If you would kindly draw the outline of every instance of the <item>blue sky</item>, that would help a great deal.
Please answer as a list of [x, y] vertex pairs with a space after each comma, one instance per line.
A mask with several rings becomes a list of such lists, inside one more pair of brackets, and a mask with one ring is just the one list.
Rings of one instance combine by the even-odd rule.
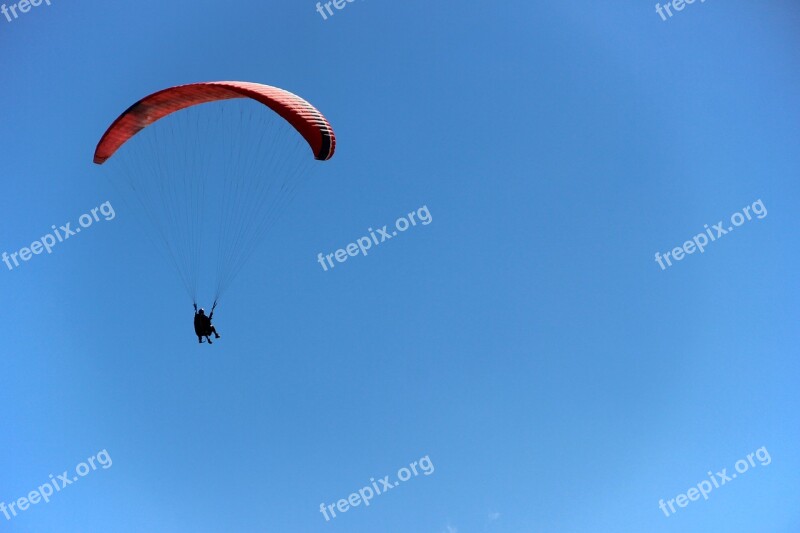
[[[116, 219], [104, 221], [11, 271], [0, 264], [3, 333], [1, 384], [0, 501], [9, 504], [104, 449], [114, 466], [96, 471], [9, 521], [0, 513], [0, 531], [135, 532], [523, 532], [798, 531], [798, 378], [796, 215], [800, 197], [798, 4], [792, 1], [695, 3], [663, 22], [648, 2], [561, 2], [445, 3], [356, 1], [324, 21], [311, 1], [222, 3], [206, 1], [68, 2], [53, 0], [9, 23], [0, 17], [0, 46], [3, 56], [0, 138], [3, 148], [0, 251], [13, 252], [108, 200], [115, 206]], [[338, 152], [302, 190], [237, 280], [214, 318], [224, 337], [212, 347], [197, 345], [184, 289], [145, 233], [143, 215], [124, 201], [91, 157], [97, 141], [112, 119], [141, 96], [177, 84], [228, 78], [282, 86], [308, 99], [327, 116], [338, 133]], [[329, 253], [425, 204], [434, 221], [325, 273], [316, 261], [318, 252]], [[768, 212], [662, 272], [654, 258], [760, 199]], [[327, 522], [319, 510], [426, 455], [436, 468]], [[764, 446], [772, 458], [666, 518], [657, 503], [673, 498]]]

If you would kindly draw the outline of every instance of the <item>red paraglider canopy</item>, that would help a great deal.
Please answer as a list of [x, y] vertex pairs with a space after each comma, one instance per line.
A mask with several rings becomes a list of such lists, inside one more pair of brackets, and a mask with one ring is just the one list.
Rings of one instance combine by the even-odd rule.
[[144, 98], [132, 106], [116, 119], [102, 137], [95, 151], [94, 160], [95, 164], [102, 164], [108, 159], [126, 142], [144, 128], [173, 113], [189, 107], [214, 101], [238, 98], [249, 98], [266, 105], [283, 118], [302, 135], [311, 148], [317, 160], [328, 160], [334, 155], [336, 140], [332, 127], [322, 114], [310, 104], [298, 96], [279, 88], [255, 83], [245, 82], [224, 81], [189, 84], [162, 90]]

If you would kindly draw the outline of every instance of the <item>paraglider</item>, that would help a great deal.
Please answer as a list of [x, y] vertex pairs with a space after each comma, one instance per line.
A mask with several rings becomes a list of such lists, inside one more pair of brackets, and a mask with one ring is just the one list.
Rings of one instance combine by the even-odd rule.
[[212, 323], [214, 310], [212, 309], [210, 315], [206, 316], [203, 308], [198, 310], [196, 304], [195, 306], [194, 327], [199, 343], [203, 343], [203, 338], [204, 336], [209, 344], [213, 344], [210, 338], [211, 333], [219, 340], [220, 336]]
[[[310, 171], [311, 162], [329, 160], [335, 152], [336, 138], [330, 123], [316, 108], [300, 97], [280, 88], [249, 82], [222, 81], [181, 85], [153, 93], [132, 105], [115, 120], [100, 139], [94, 154], [94, 162], [101, 166], [111, 159], [114, 172], [129, 186], [122, 192], [130, 193], [141, 206], [155, 231], [154, 239], [160, 242], [195, 306], [195, 331], [200, 341], [217, 333], [210, 319], [222, 296]], [[208, 287], [212, 291], [212, 313], [208, 316], [197, 311], [198, 291]]]

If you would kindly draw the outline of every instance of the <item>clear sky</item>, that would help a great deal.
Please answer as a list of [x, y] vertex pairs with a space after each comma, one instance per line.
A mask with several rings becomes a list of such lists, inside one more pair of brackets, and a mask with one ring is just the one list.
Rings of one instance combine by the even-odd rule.
[[[109, 200], [116, 214], [10, 271], [0, 262], [2, 345], [0, 352], [0, 501], [8, 505], [105, 449], [112, 462], [8, 520], [0, 512], [0, 532], [491, 532], [792, 532], [800, 530], [798, 351], [797, 208], [800, 203], [799, 4], [792, 0], [694, 2], [664, 21], [647, 1], [355, 2], [323, 20], [312, 1], [50, 1], [0, 25], [2, 55], [0, 252], [12, 253]], [[174, 272], [147, 236], [143, 214], [123, 200], [91, 153], [109, 122], [138, 98], [174, 84], [225, 79], [254, 81], [283, 87], [306, 98], [330, 118], [339, 139], [337, 155], [319, 168], [237, 278], [214, 319], [224, 337], [212, 346], [196, 344], [190, 305]], [[316, 259], [423, 205], [434, 220], [326, 272]], [[326, 521], [321, 509], [426, 456], [435, 468]], [[759, 200], [767, 211], [662, 271], [655, 259]], [[745, 473], [680, 508], [675, 497], [764, 448]], [[670, 517], [658, 506], [675, 499]]]

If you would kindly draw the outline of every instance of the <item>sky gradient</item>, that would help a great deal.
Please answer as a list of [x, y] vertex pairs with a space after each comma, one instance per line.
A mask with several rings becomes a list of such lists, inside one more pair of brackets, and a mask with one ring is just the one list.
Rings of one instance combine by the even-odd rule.
[[[52, 0], [9, 22], [0, 15], [2, 176], [0, 252], [12, 253], [107, 201], [116, 213], [12, 270], [0, 262], [0, 318], [5, 336], [0, 353], [0, 501], [7, 505], [105, 449], [113, 461], [8, 521], [0, 511], [0, 532], [429, 532], [433, 533], [799, 531], [800, 527], [798, 352], [797, 207], [800, 203], [799, 5], [791, 0], [695, 2], [664, 22], [649, 2], [541, 2], [463, 3], [355, 1], [324, 21], [311, 1], [225, 3], [206, 1], [68, 2]], [[322, 111], [337, 131], [337, 153], [303, 188], [241, 273], [214, 318], [223, 338], [212, 346], [196, 344], [190, 304], [173, 270], [147, 235], [143, 214], [121, 197], [103, 168], [92, 164], [94, 146], [111, 121], [138, 98], [174, 84], [233, 79], [276, 85], [301, 95]], [[433, 220], [325, 272], [317, 259], [425, 205]], [[760, 199], [767, 212], [663, 271], [654, 259]], [[436, 468], [328, 521], [319, 510], [424, 457]], [[771, 458], [667, 517], [658, 506], [763, 447]]]

